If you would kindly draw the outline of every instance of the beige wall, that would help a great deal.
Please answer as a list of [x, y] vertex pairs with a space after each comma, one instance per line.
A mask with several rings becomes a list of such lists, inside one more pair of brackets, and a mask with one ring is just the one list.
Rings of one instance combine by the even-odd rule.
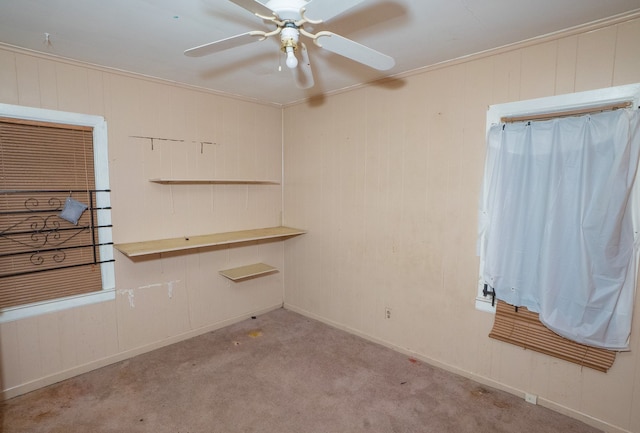
[[[0, 48], [0, 102], [4, 103], [105, 116], [107, 120], [112, 198], [113, 237], [116, 243], [280, 225], [282, 205], [282, 185], [182, 185], [170, 186], [151, 183], [147, 179], [158, 177], [216, 177], [220, 178], [282, 180], [282, 108], [252, 103], [120, 73], [114, 73], [33, 55], [26, 52]], [[185, 254], [166, 254], [135, 262], [116, 252], [116, 300], [0, 324], [1, 383], [4, 396], [9, 397], [101, 365], [185, 338], [282, 305], [283, 299], [283, 274], [279, 273], [240, 283], [233, 283], [218, 274], [221, 269], [262, 261], [282, 269], [284, 243], [275, 241], [203, 250]], [[135, 138], [131, 136], [146, 136], [181, 140], [185, 142], [153, 140]]]
[[[290, 240], [285, 249], [285, 296], [286, 306], [471, 377], [517, 393], [538, 394], [540, 403], [579, 417], [607, 430], [640, 432], [640, 320], [635, 320], [630, 353], [621, 353], [607, 375], [487, 338], [494, 317], [474, 309], [478, 270], [476, 253], [477, 207], [484, 162], [486, 109], [492, 104], [640, 82], [640, 19], [614, 23], [599, 29], [560, 36], [433, 68], [393, 81], [331, 96], [318, 103], [297, 105], [284, 109], [285, 223], [310, 230], [305, 236]], [[384, 319], [384, 307], [392, 308], [391, 319]]]

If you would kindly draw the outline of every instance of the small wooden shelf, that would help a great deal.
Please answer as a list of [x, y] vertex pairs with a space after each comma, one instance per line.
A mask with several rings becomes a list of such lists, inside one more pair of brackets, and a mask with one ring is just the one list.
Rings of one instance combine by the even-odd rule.
[[224, 270], [219, 271], [220, 274], [229, 279], [233, 281], [237, 281], [252, 277], [268, 274], [277, 271], [277, 268], [263, 263], [258, 263]]
[[115, 244], [114, 247], [124, 254], [129, 257], [135, 257], [166, 252], [194, 249], [197, 248], [221, 245], [226, 245], [250, 241], [291, 237], [307, 233], [303, 230], [282, 226], [273, 227], [230, 232], [184, 237], [128, 243]]
[[161, 184], [225, 184], [229, 185], [234, 184], [247, 184], [277, 185], [281, 183], [277, 181], [267, 180], [234, 179], [198, 179], [176, 178], [153, 178], [148, 181]]

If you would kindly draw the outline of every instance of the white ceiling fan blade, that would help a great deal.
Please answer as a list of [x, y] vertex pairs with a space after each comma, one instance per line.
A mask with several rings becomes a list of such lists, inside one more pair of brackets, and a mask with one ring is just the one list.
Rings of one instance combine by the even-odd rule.
[[310, 88], [314, 86], [314, 80], [310, 63], [307, 49], [304, 43], [299, 43], [299, 50], [301, 58], [299, 62], [297, 67], [292, 69], [297, 88], [306, 89]]
[[255, 15], [268, 18], [274, 16], [274, 12], [269, 8], [256, 0], [228, 0], [233, 3], [247, 10]]
[[243, 45], [253, 42], [262, 40], [265, 36], [265, 32], [256, 31], [249, 32], [227, 38], [195, 47], [187, 50], [183, 53], [187, 56], [192, 57], [200, 57], [218, 52]]
[[[331, 32], [323, 31], [316, 34], [314, 41], [317, 45], [334, 53], [348, 58], [378, 70], [387, 70], [392, 68], [395, 64], [395, 60], [391, 57], [351, 40]], [[320, 38], [323, 38], [320, 44]]]
[[364, 0], [312, 0], [304, 6], [306, 15], [313, 20], [320, 20], [325, 22], [353, 7], [363, 2]]

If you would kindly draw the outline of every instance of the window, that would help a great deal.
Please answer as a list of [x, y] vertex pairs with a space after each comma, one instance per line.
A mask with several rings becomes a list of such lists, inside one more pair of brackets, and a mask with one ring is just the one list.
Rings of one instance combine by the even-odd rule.
[[[489, 144], [479, 226], [479, 251], [481, 263], [477, 306], [487, 308], [487, 291], [482, 292], [484, 285], [495, 286], [498, 297], [516, 306], [525, 306], [540, 314], [540, 321], [559, 334], [584, 344], [624, 351], [628, 342], [637, 268], [638, 200], [633, 198], [639, 189], [632, 190], [637, 170], [640, 136], [638, 105], [640, 85], [632, 85], [596, 91], [490, 107], [488, 126]], [[598, 107], [630, 102], [634, 109], [580, 116], [564, 117], [560, 112], [582, 109], [593, 111]], [[499, 125], [502, 116], [535, 115], [547, 112], [549, 120]]]
[[0, 104], [0, 320], [6, 321], [50, 311], [114, 298], [114, 277], [106, 132], [106, 122], [100, 117]]

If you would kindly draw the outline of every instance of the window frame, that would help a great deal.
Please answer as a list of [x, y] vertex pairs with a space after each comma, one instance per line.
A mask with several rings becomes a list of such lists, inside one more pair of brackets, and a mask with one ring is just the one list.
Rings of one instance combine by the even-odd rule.
[[[95, 188], [103, 190], [109, 190], [108, 140], [106, 120], [101, 116], [22, 106], [0, 103], [0, 117], [91, 127], [93, 131]], [[94, 303], [115, 300], [115, 267], [113, 261], [100, 264], [102, 280], [102, 290], [90, 293], [66, 297], [24, 305], [0, 309], [0, 323], [2, 323]], [[100, 242], [108, 244], [112, 242], [112, 234], [111, 227], [97, 229]], [[108, 209], [98, 213], [98, 226], [111, 226], [111, 213]], [[97, 194], [96, 201], [97, 207], [110, 208], [110, 193]], [[112, 260], [114, 256], [112, 245], [101, 245], [100, 250], [100, 256], [105, 260]]]
[[[499, 104], [492, 105], [488, 107], [486, 122], [486, 136], [487, 138], [491, 127], [501, 123], [501, 119], [508, 117], [530, 116], [559, 113], [573, 110], [594, 109], [598, 107], [631, 101], [634, 108], [640, 109], [640, 83], [632, 84], [574, 93]], [[475, 309], [495, 314], [496, 309], [491, 296], [483, 294], [484, 284], [482, 277], [483, 261], [481, 254], [480, 247], [483, 241], [482, 236], [479, 234], [476, 253], [480, 260], [475, 303]], [[640, 215], [640, 182], [636, 182], [633, 192], [632, 211], [635, 215]], [[640, 227], [634, 227], [635, 234], [639, 231]]]

